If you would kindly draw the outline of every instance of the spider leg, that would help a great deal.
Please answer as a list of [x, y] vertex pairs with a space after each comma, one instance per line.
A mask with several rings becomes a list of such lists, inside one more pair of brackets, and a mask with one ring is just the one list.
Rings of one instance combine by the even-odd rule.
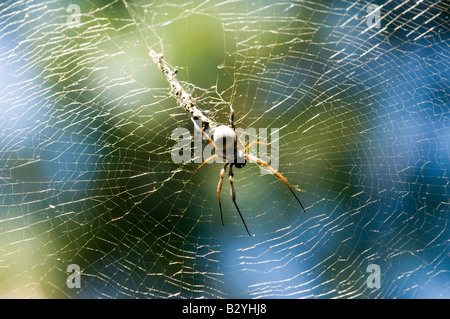
[[273, 148], [268, 144], [263, 142], [257, 141], [253, 141], [247, 145], [243, 150], [242, 152], [245, 152], [247, 149], [256, 144], [263, 145], [268, 146], [266, 147]]
[[[235, 133], [236, 129], [235, 131], [234, 116], [234, 110], [231, 104], [230, 105], [230, 117], [229, 119], [230, 125]], [[235, 135], [234, 148], [236, 151], [238, 147], [238, 142], [237, 135]]]
[[208, 162], [213, 159], [219, 156], [216, 154], [215, 154], [211, 156], [202, 163], [194, 172], [194, 173], [196, 172], [203, 166]]
[[233, 202], [239, 214], [242, 221], [249, 236], [252, 236], [248, 229], [244, 219], [239, 209], [235, 199], [236, 199], [235, 190], [234, 191], [233, 180], [233, 175], [232, 170], [233, 164], [231, 164], [229, 171], [229, 176], [230, 188], [232, 199]]
[[224, 176], [226, 169], [226, 168], [229, 164], [230, 163], [226, 163], [222, 169], [220, 175], [220, 179], [218, 185], [217, 191], [219, 204], [221, 220], [222, 222], [223, 227], [224, 225], [223, 216], [221, 203], [221, 199], [220, 194], [224, 177]]
[[230, 105], [230, 115], [229, 122], [230, 120], [230, 125], [233, 129], [235, 132], [234, 117], [234, 110], [231, 104]]
[[197, 130], [197, 131], [207, 138], [212, 145], [213, 145], [216, 150], [218, 150], [218, 148], [217, 146], [209, 135], [200, 128], [199, 127], [195, 121], [194, 119], [191, 119], [194, 125], [194, 126]]
[[304, 207], [292, 189], [285, 178], [279, 173], [264, 161], [254, 156], [250, 155], [244, 155], [245, 158], [251, 160], [255, 161], [269, 169], [272, 173], [273, 173], [281, 180], [285, 183], [300, 205], [303, 210], [303, 212], [305, 212], [305, 208]]

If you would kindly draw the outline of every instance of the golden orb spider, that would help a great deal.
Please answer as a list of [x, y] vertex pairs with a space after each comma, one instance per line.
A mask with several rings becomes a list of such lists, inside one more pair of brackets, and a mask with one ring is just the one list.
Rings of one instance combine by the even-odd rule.
[[[286, 184], [305, 213], [305, 209], [285, 178], [276, 170], [269, 165], [264, 161], [254, 156], [245, 154], [245, 151], [250, 147], [256, 144], [261, 144], [269, 147], [271, 146], [263, 142], [255, 141], [250, 143], [241, 151], [238, 146], [237, 135], [235, 131], [234, 118], [234, 110], [230, 104], [230, 117], [229, 119], [231, 128], [225, 125], [221, 125], [214, 130], [214, 139], [212, 139], [202, 130], [198, 128], [198, 131], [204, 135], [218, 152], [207, 159], [196, 169], [194, 173], [198, 171], [205, 164], [220, 155], [226, 161], [221, 171], [217, 191], [222, 224], [224, 225], [220, 193], [226, 169], [229, 165], [228, 179], [230, 184], [230, 189], [232, 200], [238, 212], [246, 230], [250, 237], [252, 236], [248, 229], [248, 228], [236, 202], [236, 196], [233, 184], [233, 176], [232, 167], [241, 168], [246, 165], [247, 160], [252, 160], [264, 166]], [[221, 146], [220, 149], [217, 145]]]

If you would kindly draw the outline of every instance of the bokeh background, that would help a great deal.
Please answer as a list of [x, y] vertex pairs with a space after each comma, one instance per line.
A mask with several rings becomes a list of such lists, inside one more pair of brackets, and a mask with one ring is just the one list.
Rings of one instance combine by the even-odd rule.
[[[26, 298], [449, 298], [449, 121], [449, 9], [446, 1], [173, 1], [49, 1], [3, 1], [0, 5], [0, 296]], [[179, 69], [178, 77], [187, 90], [203, 96], [197, 106], [217, 123], [227, 123], [230, 102], [234, 108], [238, 128], [279, 128], [280, 172], [287, 178], [307, 209], [304, 215], [289, 190], [274, 175], [263, 175], [255, 163], [234, 172], [238, 203], [253, 237], [248, 237], [229, 196], [229, 186], [225, 181], [222, 197], [225, 225], [221, 225], [216, 190], [221, 164], [211, 164], [194, 174], [197, 163], [172, 163], [170, 153], [176, 142], [170, 138], [174, 128], [194, 129], [187, 113], [178, 106], [164, 77], [148, 56], [149, 48], [162, 53], [169, 64]], [[72, 263], [81, 267], [81, 288], [67, 288], [67, 268]], [[377, 264], [381, 269], [380, 288], [367, 287], [368, 265]]]

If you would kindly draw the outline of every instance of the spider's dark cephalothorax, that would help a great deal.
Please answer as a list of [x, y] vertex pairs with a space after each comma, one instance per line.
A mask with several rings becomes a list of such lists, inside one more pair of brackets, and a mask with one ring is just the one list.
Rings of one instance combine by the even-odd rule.
[[248, 160], [244, 159], [244, 162], [241, 162], [236, 159], [235, 160], [233, 163], [233, 165], [237, 168], [242, 168], [246, 165], [247, 161]]
[[230, 104], [230, 126], [222, 125], [216, 128], [214, 131], [213, 140], [203, 130], [199, 129], [202, 134], [208, 138], [215, 148], [217, 152], [202, 163], [195, 171], [199, 170], [202, 166], [211, 160], [220, 156], [225, 160], [225, 164], [221, 171], [217, 192], [219, 201], [219, 206], [222, 224], [224, 225], [222, 211], [220, 194], [226, 169], [229, 165], [229, 173], [228, 179], [230, 183], [230, 188], [232, 200], [238, 212], [248, 234], [251, 236], [243, 217], [236, 202], [236, 196], [233, 184], [233, 174], [232, 170], [233, 166], [237, 168], [243, 168], [246, 164], [248, 160], [254, 161], [264, 166], [281, 180], [285, 183], [300, 205], [304, 212], [306, 211], [300, 201], [284, 177], [280, 173], [270, 166], [264, 161], [254, 156], [245, 154], [246, 150], [253, 145], [258, 144], [264, 145], [270, 148], [270, 145], [258, 141], [254, 141], [245, 146], [242, 151], [239, 149], [237, 137], [235, 130], [234, 119], [234, 110]]

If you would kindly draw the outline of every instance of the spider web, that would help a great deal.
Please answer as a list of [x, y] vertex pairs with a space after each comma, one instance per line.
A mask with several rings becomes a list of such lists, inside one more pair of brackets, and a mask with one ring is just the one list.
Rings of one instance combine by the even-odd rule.
[[[304, 1], [300, 2], [240, 1], [196, 1], [175, 3], [135, 1], [8, 1], [0, 3], [0, 293], [1, 297], [172, 298], [390, 298], [449, 297], [448, 221], [449, 203], [449, 25], [448, 3], [437, 1]], [[149, 49], [163, 53], [168, 64], [178, 67], [178, 77], [187, 90], [203, 96], [197, 106], [218, 123], [227, 124], [230, 102], [234, 108], [237, 128], [279, 128], [279, 171], [286, 177], [305, 206], [305, 214], [284, 185], [274, 175], [262, 174], [255, 163], [234, 172], [238, 203], [253, 237], [248, 237], [229, 196], [229, 186], [225, 181], [222, 197], [225, 225], [221, 225], [216, 190], [221, 164], [211, 164], [194, 174], [197, 163], [173, 163], [171, 132], [180, 127], [194, 130], [188, 115], [173, 98], [168, 84], [148, 55]], [[81, 288], [67, 288], [68, 264], [81, 266]], [[381, 271], [380, 288], [369, 288], [367, 266], [377, 264]], [[80, 6], [80, 25], [72, 25], [68, 8], [72, 3]], [[373, 23], [366, 8], [370, 5], [381, 6], [379, 25]]]

